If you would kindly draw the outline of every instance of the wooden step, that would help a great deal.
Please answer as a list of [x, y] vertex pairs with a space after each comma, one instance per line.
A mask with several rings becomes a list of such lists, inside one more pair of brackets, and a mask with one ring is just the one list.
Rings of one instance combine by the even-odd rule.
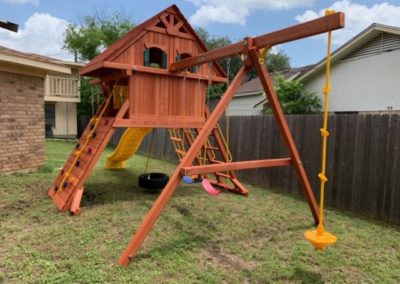
[[183, 139], [171, 136], [170, 139], [171, 140], [177, 142], [183, 142]]
[[226, 162], [218, 160], [215, 160], [213, 159], [209, 161], [214, 164], [222, 164], [226, 163]]
[[204, 147], [208, 150], [212, 150], [216, 151], [220, 150], [220, 148], [212, 146], [206, 146]]
[[215, 173], [215, 175], [218, 175], [216, 176], [221, 177], [229, 179], [231, 178], [231, 175], [219, 172]]
[[186, 155], [186, 152], [184, 151], [180, 151], [182, 150], [175, 149], [175, 152], [178, 154], [182, 155]]

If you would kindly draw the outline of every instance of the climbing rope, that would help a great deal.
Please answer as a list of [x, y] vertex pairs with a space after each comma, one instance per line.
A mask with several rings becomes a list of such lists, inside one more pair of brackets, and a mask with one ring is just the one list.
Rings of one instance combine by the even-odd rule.
[[[329, 135], [328, 126], [329, 95], [331, 90], [330, 79], [331, 53], [331, 32], [328, 32], [327, 54], [326, 65], [326, 78], [325, 85], [323, 89], [324, 99], [324, 111], [323, 126], [320, 130], [322, 138], [322, 148], [321, 171], [318, 175], [320, 182], [320, 197], [319, 218], [319, 222], [316, 230], [306, 231], [304, 235], [307, 240], [308, 240], [314, 245], [315, 249], [323, 249], [327, 246], [336, 243], [337, 237], [329, 233], [324, 230], [323, 222], [324, 212], [324, 201], [325, 185], [328, 180], [326, 176], [327, 147], [327, 140]], [[325, 11], [325, 16], [335, 13], [335, 11], [329, 9]]]

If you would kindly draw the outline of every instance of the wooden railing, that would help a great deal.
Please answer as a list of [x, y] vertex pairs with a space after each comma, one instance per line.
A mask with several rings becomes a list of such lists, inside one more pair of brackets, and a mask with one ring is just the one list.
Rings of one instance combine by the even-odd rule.
[[80, 87], [79, 77], [72, 75], [46, 75], [45, 92], [45, 96], [65, 98], [74, 98], [79, 99], [80, 95], [79, 89]]

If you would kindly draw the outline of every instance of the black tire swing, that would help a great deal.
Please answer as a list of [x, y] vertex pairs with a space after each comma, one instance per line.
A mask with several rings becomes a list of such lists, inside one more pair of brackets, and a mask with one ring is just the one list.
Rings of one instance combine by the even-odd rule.
[[148, 152], [145, 171], [143, 174], [139, 175], [138, 180], [138, 186], [146, 190], [147, 193], [155, 194], [160, 193], [161, 190], [165, 187], [169, 180], [169, 176], [164, 173], [154, 172], [149, 172], [150, 165], [154, 142], [155, 130], [154, 128], [151, 135], [151, 140], [148, 147]]

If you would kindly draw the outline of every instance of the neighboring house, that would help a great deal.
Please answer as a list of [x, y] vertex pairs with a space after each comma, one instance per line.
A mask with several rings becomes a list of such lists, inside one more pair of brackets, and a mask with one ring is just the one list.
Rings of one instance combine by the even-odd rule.
[[[364, 112], [387, 112], [400, 111], [400, 28], [378, 24], [373, 24], [338, 49], [332, 54], [331, 77], [332, 90], [330, 96], [330, 111], [339, 113], [344, 112], [351, 112], [355, 113]], [[326, 58], [320, 62], [312, 69], [297, 77], [303, 81], [307, 90], [318, 93], [322, 98], [322, 90], [325, 83], [325, 70]]]
[[[79, 102], [78, 79], [74, 79], [75, 85], [74, 92], [70, 91], [61, 81], [57, 81], [59, 77], [71, 79], [72, 69], [77, 68], [77, 64], [65, 62], [38, 55], [16, 51], [8, 48], [0, 47], [0, 173], [9, 173], [22, 170], [32, 170], [43, 164], [45, 157], [45, 112], [44, 108], [45, 98], [55, 105], [55, 111], [57, 111], [57, 104], [61, 104], [61, 110], [66, 102], [71, 102], [70, 109], [76, 109], [75, 104]], [[76, 127], [76, 111], [73, 119], [68, 124], [75, 124], [74, 128], [69, 129], [71, 134]], [[57, 114], [51, 111], [52, 116], [57, 119]], [[67, 98], [63, 97], [67, 94]]]
[[[266, 101], [266, 97], [262, 86], [258, 76], [242, 85], [235, 94], [228, 108], [228, 115], [238, 116], [245, 115], [261, 115]], [[306, 66], [297, 68], [293, 68], [285, 71], [280, 74], [286, 78], [286, 79], [291, 80], [295, 78], [299, 75], [306, 71], [311, 69], [314, 65]]]
[[71, 74], [50, 74], [46, 75], [45, 80], [44, 98], [45, 102], [45, 121], [46, 137], [67, 138], [76, 138], [77, 134], [77, 105], [80, 101], [80, 90], [79, 68], [85, 64], [80, 63], [61, 61], [58, 62], [69, 67]]

